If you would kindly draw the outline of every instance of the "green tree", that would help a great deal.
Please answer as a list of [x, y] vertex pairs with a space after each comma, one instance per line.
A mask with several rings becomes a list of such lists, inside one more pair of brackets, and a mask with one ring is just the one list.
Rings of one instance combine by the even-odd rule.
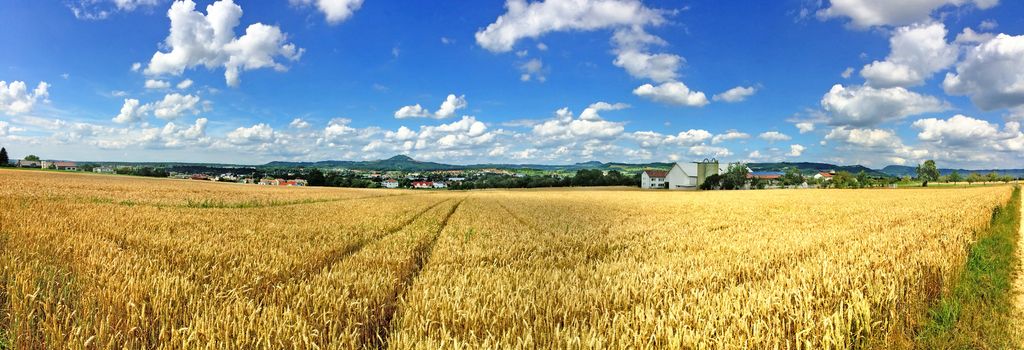
[[846, 171], [841, 171], [833, 176], [832, 183], [834, 187], [839, 189], [852, 188], [857, 186], [856, 182], [856, 178], [850, 173]]
[[986, 181], [989, 182], [995, 182], [999, 181], [999, 175], [997, 172], [993, 171], [986, 175]]
[[966, 179], [966, 180], [969, 184], [973, 184], [975, 182], [979, 182], [984, 181], [982, 177], [979, 173], [975, 172], [971, 172], [973, 173], [970, 173]]
[[24, 156], [24, 160], [29, 161], [40, 161], [40, 159], [38, 156], [34, 155], [29, 155], [25, 157]]
[[736, 189], [741, 189], [747, 182], [747, 178], [749, 171], [745, 165], [741, 163], [737, 163], [729, 166], [728, 170], [722, 177], [721, 188], [729, 190]]
[[870, 180], [866, 172], [862, 170], [856, 176], [857, 187], [868, 187]]
[[955, 183], [959, 182], [963, 180], [961, 176], [957, 170], [953, 170], [951, 174], [947, 177], [948, 181]]
[[720, 188], [722, 179], [722, 176], [718, 174], [714, 174], [707, 177], [704, 182], [700, 186], [700, 190], [712, 190]]
[[918, 177], [922, 182], [922, 187], [927, 187], [929, 181], [937, 181], [940, 175], [934, 160], [928, 160], [923, 163], [925, 164], [918, 165], [916, 170]]
[[787, 168], [784, 174], [781, 178], [783, 185], [790, 186], [798, 186], [804, 182], [804, 177], [797, 168], [791, 167]]
[[4, 167], [9, 166], [9, 159], [8, 154], [5, 148], [1, 147], [0, 148], [0, 167]]

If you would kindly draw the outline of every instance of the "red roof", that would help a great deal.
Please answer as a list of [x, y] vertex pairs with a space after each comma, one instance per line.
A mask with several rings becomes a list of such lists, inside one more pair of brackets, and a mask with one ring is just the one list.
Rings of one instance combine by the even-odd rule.
[[831, 177], [834, 175], [828, 172], [820, 172], [818, 173], [824, 177]]
[[656, 178], [663, 178], [667, 177], [668, 173], [668, 171], [658, 170], [644, 170], [644, 173], [647, 173], [649, 177]]

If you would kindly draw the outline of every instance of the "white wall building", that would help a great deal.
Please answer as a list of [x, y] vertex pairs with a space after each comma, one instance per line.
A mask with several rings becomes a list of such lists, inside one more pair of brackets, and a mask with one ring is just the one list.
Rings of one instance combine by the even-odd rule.
[[391, 188], [391, 189], [400, 187], [399, 186], [399, 182], [392, 179], [389, 179], [382, 182], [382, 186], [386, 188]]
[[646, 189], [658, 189], [665, 188], [664, 184], [668, 172], [661, 170], [644, 170], [641, 176], [641, 188]]
[[[665, 179], [665, 187], [671, 190], [695, 190], [704, 180], [706, 176], [722, 174], [726, 172], [725, 168], [716, 161], [711, 162], [697, 163], [686, 163], [676, 162], [668, 173]], [[703, 176], [699, 173], [702, 170], [706, 172]]]

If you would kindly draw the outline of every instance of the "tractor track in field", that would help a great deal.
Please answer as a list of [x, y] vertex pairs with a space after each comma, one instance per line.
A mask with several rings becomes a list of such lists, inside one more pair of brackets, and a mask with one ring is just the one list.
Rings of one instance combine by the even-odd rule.
[[384, 349], [388, 348], [393, 321], [398, 312], [400, 300], [408, 291], [424, 268], [429, 263], [435, 247], [441, 235], [448, 225], [450, 219], [466, 199], [465, 196], [451, 208], [444, 217], [435, 233], [430, 238], [415, 248], [410, 267], [400, 278], [399, 282], [381, 307], [382, 312], [378, 314], [379, 318], [371, 321], [363, 338], [364, 340], [363, 348], [371, 348]]
[[254, 296], [263, 296], [253, 298], [262, 301], [263, 297], [269, 296], [272, 289], [291, 280], [303, 280], [327, 267], [333, 265], [362, 250], [365, 246], [385, 238], [404, 229], [430, 211], [444, 203], [448, 202], [452, 199], [445, 199], [433, 204], [407, 219], [398, 225], [372, 237], [367, 238], [330, 250], [306, 264], [280, 272], [264, 280], [249, 292]]

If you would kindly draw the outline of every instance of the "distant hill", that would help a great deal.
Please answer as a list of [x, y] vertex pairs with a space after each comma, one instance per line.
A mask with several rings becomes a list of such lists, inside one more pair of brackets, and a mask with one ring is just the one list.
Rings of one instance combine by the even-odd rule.
[[[975, 172], [982, 174], [987, 174], [993, 172], [995, 172], [1001, 175], [1008, 175], [1012, 177], [1020, 177], [1024, 176], [1024, 169], [984, 169], [976, 170], [939, 168], [940, 175], [948, 175], [955, 170], [962, 176], [966, 176], [970, 173]], [[912, 166], [889, 165], [880, 170], [885, 173], [891, 176], [903, 177], [904, 176], [916, 176], [916, 167]]]
[[303, 167], [326, 168], [344, 168], [356, 170], [381, 170], [414, 171], [451, 170], [465, 169], [464, 166], [444, 164], [440, 163], [416, 161], [410, 157], [403, 155], [398, 155], [387, 159], [367, 161], [341, 161], [333, 160], [313, 162], [283, 162], [279, 161], [267, 163], [262, 167]]
[[808, 175], [823, 171], [846, 171], [853, 174], [857, 174], [863, 171], [869, 176], [884, 177], [889, 175], [882, 172], [865, 167], [861, 165], [843, 166], [825, 163], [801, 162], [780, 162], [776, 163], [750, 163], [746, 165], [753, 171], [764, 171], [781, 172], [793, 167], [799, 169], [801, 173]]

